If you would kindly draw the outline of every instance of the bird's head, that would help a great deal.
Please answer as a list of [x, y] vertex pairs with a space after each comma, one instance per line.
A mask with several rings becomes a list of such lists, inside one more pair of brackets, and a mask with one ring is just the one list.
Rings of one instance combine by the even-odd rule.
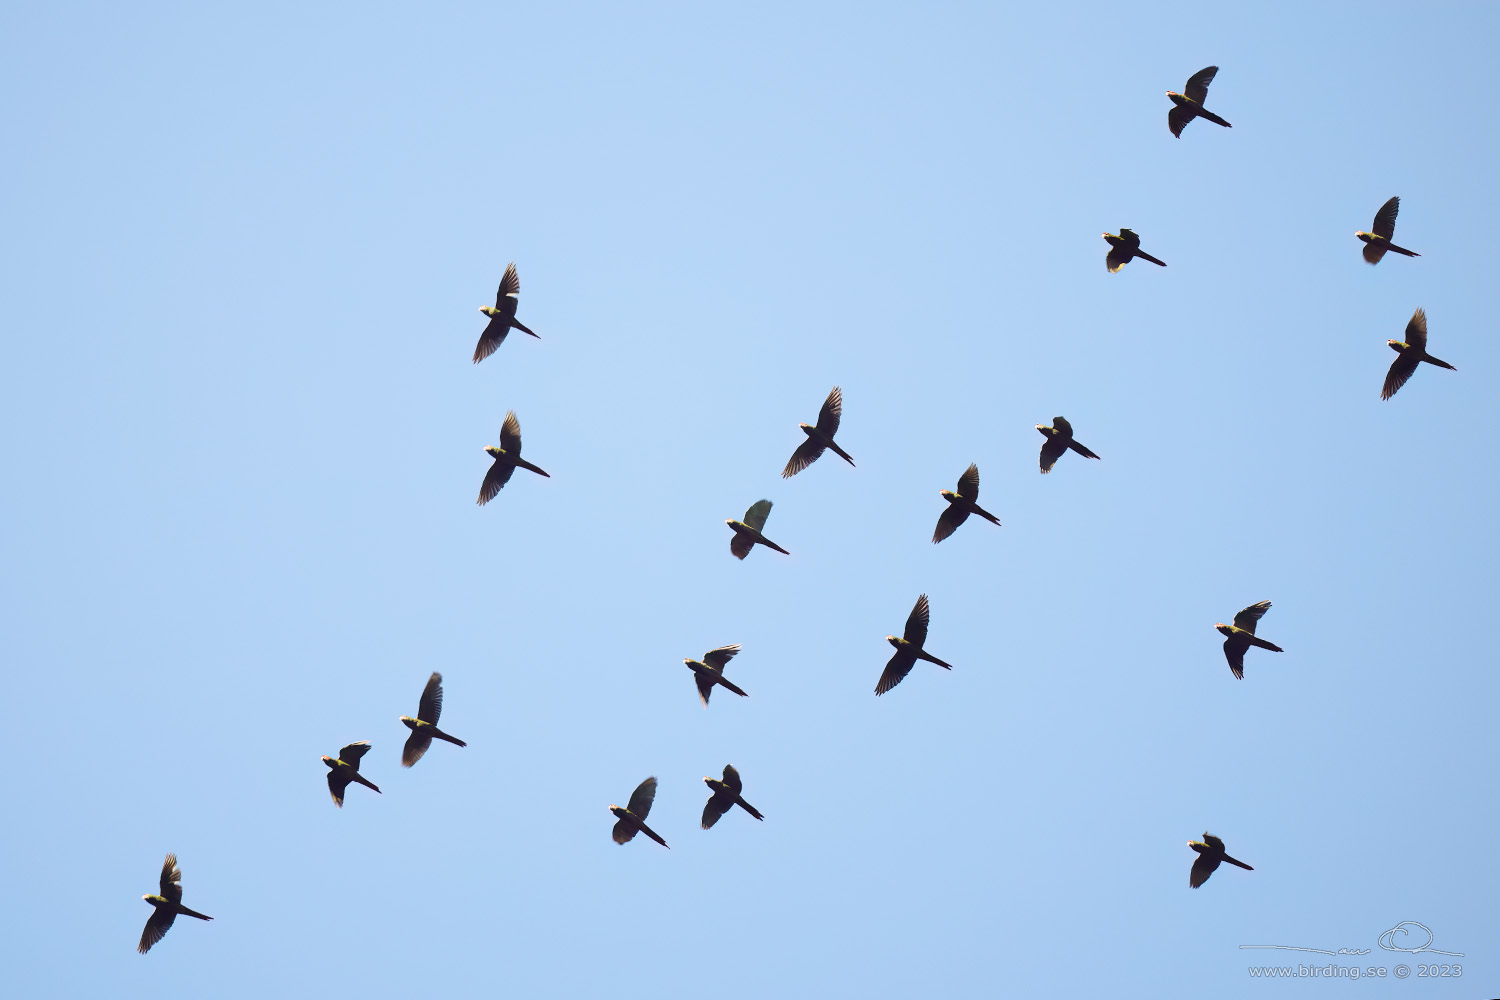
[[489, 445], [483, 449], [493, 458], [501, 458], [505, 453], [503, 449], [497, 446]]
[[1231, 635], [1233, 631], [1233, 626], [1222, 623], [1215, 623], [1214, 628], [1219, 632], [1227, 636]]
[[492, 317], [498, 313], [498, 310], [490, 306], [482, 306], [478, 308], [481, 313]]
[[706, 785], [712, 789], [715, 789], [718, 783], [718, 780], [710, 776], [704, 776], [703, 780]]
[[617, 818], [624, 818], [627, 814], [627, 810], [612, 803], [608, 808], [611, 813]]
[[323, 755], [321, 759], [324, 764], [331, 769], [335, 767], [337, 763], [337, 760], [327, 755]]
[[902, 639], [893, 635], [886, 635], [886, 641], [899, 650], [903, 643]]
[[940, 491], [940, 495], [947, 501], [951, 503], [957, 500], [957, 493], [944, 489]]
[[799, 429], [806, 435], [811, 436], [816, 428], [804, 422], [799, 424]]
[[738, 528], [742, 526], [741, 522], [734, 519], [725, 519], [724, 523], [733, 529], [738, 530]]
[[141, 898], [154, 906], [156, 905], [155, 902], [156, 897], [150, 894], [143, 894]]
[[1390, 348], [1400, 353], [1406, 345], [1402, 342], [1390, 339], [1386, 342]]
[[1357, 231], [1355, 234], [1357, 238], [1366, 243], [1371, 243], [1373, 234], [1362, 231]]
[[414, 731], [417, 729], [419, 724], [417, 720], [404, 715], [400, 717], [400, 721], [410, 729]]

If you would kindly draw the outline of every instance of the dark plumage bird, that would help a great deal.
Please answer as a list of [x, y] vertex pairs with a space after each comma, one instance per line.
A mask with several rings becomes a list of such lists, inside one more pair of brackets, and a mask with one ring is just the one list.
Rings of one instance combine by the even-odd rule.
[[329, 769], [327, 777], [328, 786], [335, 805], [342, 808], [346, 788], [352, 782], [357, 782], [380, 794], [380, 789], [358, 772], [360, 759], [372, 748], [368, 741], [358, 741], [341, 748], [337, 759], [324, 755], [321, 759]]
[[498, 289], [494, 307], [484, 306], [478, 310], [490, 318], [476, 346], [472, 361], [476, 364], [488, 357], [497, 350], [513, 327], [534, 337], [540, 337], [516, 319], [519, 289], [519, 279], [513, 262], [508, 265]]
[[1388, 370], [1381, 394], [1381, 399], [1389, 399], [1409, 380], [1423, 362], [1451, 370], [1457, 370], [1454, 366], [1427, 353], [1427, 323], [1424, 310], [1418, 308], [1407, 325], [1405, 332], [1406, 341], [1387, 340], [1387, 344], [1399, 354]]
[[494, 498], [511, 477], [517, 467], [523, 468], [550, 479], [549, 474], [535, 465], [521, 458], [521, 429], [514, 411], [508, 411], [500, 433], [500, 447], [488, 446], [484, 449], [493, 459], [492, 465], [485, 475], [477, 501], [477, 505], [484, 505]]
[[716, 648], [707, 652], [701, 661], [685, 658], [683, 662], [693, 671], [696, 685], [703, 705], [707, 707], [714, 686], [721, 686], [742, 697], [748, 697], [747, 693], [723, 677], [724, 666], [742, 649], [739, 643]]
[[736, 804], [758, 820], [763, 820], [763, 815], [742, 798], [742, 781], [736, 769], [731, 765], [726, 765], [723, 771], [723, 780], [705, 776], [703, 780], [713, 792], [705, 805], [701, 820], [701, 827], [706, 830], [710, 828]]
[[875, 692], [879, 696], [892, 689], [906, 677], [919, 658], [951, 670], [951, 665], [925, 651], [924, 647], [929, 625], [929, 605], [927, 595], [921, 594], [906, 622], [903, 638], [889, 635], [885, 638], [896, 650], [879, 679]]
[[1185, 93], [1165, 92], [1175, 105], [1168, 113], [1169, 128], [1175, 137], [1180, 137], [1183, 130], [1194, 118], [1201, 117], [1224, 127], [1232, 127], [1230, 123], [1202, 107], [1209, 87], [1217, 72], [1218, 66], [1208, 66], [1190, 77], [1185, 87]]
[[1034, 426], [1046, 438], [1040, 452], [1040, 470], [1043, 475], [1049, 473], [1059, 458], [1070, 449], [1087, 458], [1099, 459], [1099, 456], [1073, 439], [1073, 430], [1070, 424], [1065, 418], [1058, 416], [1051, 427], [1039, 424]]
[[1372, 265], [1377, 264], [1389, 250], [1412, 258], [1421, 255], [1392, 243], [1395, 223], [1399, 209], [1400, 197], [1392, 197], [1382, 207], [1377, 214], [1372, 225], [1373, 232], [1357, 231], [1356, 236], [1366, 244], [1362, 252], [1365, 260]]
[[618, 820], [613, 828], [612, 837], [615, 843], [623, 845], [633, 839], [638, 832], [643, 833], [664, 847], [670, 847], [663, 839], [644, 823], [653, 803], [658, 780], [654, 776], [648, 778], [637, 787], [630, 798], [628, 806], [623, 808], [612, 804], [608, 807]]
[[402, 762], [403, 767], [411, 767], [426, 753], [433, 739], [440, 739], [462, 747], [466, 746], [465, 742], [442, 731], [436, 727], [442, 709], [443, 697], [442, 678], [440, 672], [433, 672], [427, 682], [419, 701], [418, 718], [401, 715], [400, 719], [411, 731], [403, 749]]
[[181, 903], [182, 890], [179, 884], [181, 877], [175, 854], [167, 853], [159, 881], [160, 895], [145, 894], [141, 897], [155, 908], [145, 926], [137, 950], [144, 954], [164, 936], [175, 921], [176, 916], [180, 914], [207, 921], [214, 918], [188, 908]]
[[830, 449], [854, 466], [853, 460], [833, 439], [840, 423], [842, 406], [841, 389], [836, 385], [828, 395], [820, 411], [816, 426], [803, 423], [798, 425], [808, 438], [794, 451], [782, 473], [782, 478], [788, 478], [803, 470], [821, 456], [826, 449]]
[[1247, 870], [1254, 871], [1251, 866], [1227, 855], [1223, 841], [1219, 838], [1204, 832], [1204, 842], [1189, 841], [1187, 845], [1199, 854], [1191, 866], [1189, 883], [1192, 888], [1199, 888], [1224, 861]]
[[1140, 237], [1130, 229], [1122, 229], [1118, 235], [1107, 233], [1101, 234], [1111, 247], [1106, 256], [1107, 269], [1111, 274], [1119, 271], [1126, 263], [1135, 258], [1143, 259], [1166, 268], [1166, 263], [1144, 252], [1139, 249]]
[[771, 501], [763, 499], [753, 504], [747, 510], [743, 521], [728, 519], [724, 522], [734, 531], [730, 546], [731, 553], [743, 561], [756, 544], [764, 545], [784, 554], [791, 554], [783, 548], [763, 535], [762, 530], [773, 506]]
[[1258, 621], [1272, 605], [1270, 601], [1262, 601], [1244, 609], [1234, 616], [1233, 624], [1216, 623], [1215, 628], [1226, 637], [1223, 647], [1224, 654], [1231, 670], [1237, 679], [1243, 679], [1243, 666], [1244, 656], [1250, 645], [1276, 652], [1285, 652], [1282, 648], [1256, 636], [1255, 632]]
[[976, 464], [971, 464], [957, 481], [957, 492], [941, 489], [940, 494], [949, 505], [940, 515], [931, 541], [936, 544], [952, 535], [967, 519], [972, 512], [998, 526], [1002, 523], [993, 515], [986, 511], [977, 504], [979, 488], [979, 473]]

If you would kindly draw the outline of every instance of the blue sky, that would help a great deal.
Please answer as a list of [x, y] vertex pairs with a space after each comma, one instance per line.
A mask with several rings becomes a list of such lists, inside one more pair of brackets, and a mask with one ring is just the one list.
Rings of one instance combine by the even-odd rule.
[[[24, 996], [230, 997], [362, 995], [687, 996], [1267, 995], [1246, 968], [1308, 959], [1240, 945], [1372, 948], [1338, 964], [1462, 963], [1462, 979], [1360, 985], [1372, 995], [1496, 995], [1494, 642], [1496, 350], [1489, 296], [1496, 144], [1491, 8], [1371, 4], [1237, 8], [778, 6], [257, 5], [251, 9], [65, 4], [19, 10], [4, 41], [7, 342], [4, 620], [15, 756], [8, 776], [11, 979]], [[871, 691], [917, 594], [932, 598], [931, 647], [954, 671], [922, 665], [885, 698]], [[218, 919], [180, 922], [145, 959], [134, 952], [164, 852], [179, 854], [187, 903]], [[399, 768], [403, 728], [432, 669], [446, 676], [444, 728], [468, 741]], [[1448, 372], [1426, 367], [1390, 402], [1378, 399], [1393, 339], [1420, 305]], [[844, 388], [843, 447], [788, 482], [778, 472], [832, 384]], [[512, 337], [482, 366], [468, 360], [509, 260], [521, 273], [520, 318], [543, 338]], [[520, 473], [487, 508], [473, 502], [507, 409], [548, 480]], [[973, 519], [939, 547], [929, 543], [941, 498], [971, 461], [1001, 529]], [[611, 843], [608, 807], [653, 773], [662, 782], [650, 823], [672, 846]], [[1287, 652], [1252, 651], [1235, 682], [1211, 625], [1264, 598], [1274, 602], [1259, 631]], [[1221, 67], [1207, 106], [1235, 124], [1167, 132], [1165, 94], [1207, 64]], [[363, 769], [382, 789], [330, 805], [319, 758], [358, 738], [374, 742]], [[728, 675], [751, 694], [700, 707], [682, 658], [742, 642]], [[792, 552], [732, 559], [723, 523], [763, 496], [776, 503], [766, 532]], [[735, 763], [764, 824], [738, 813], [701, 832], [705, 776]], [[1391, 194], [1403, 197], [1396, 241], [1423, 254], [1366, 266], [1354, 236]], [[1037, 475], [1038, 424], [1060, 413], [1101, 457]], [[1189, 841], [1208, 829], [1251, 865], [1188, 889]], [[1170, 265], [1105, 273], [1103, 231], [1124, 227]], [[1380, 950], [1376, 937], [1402, 921], [1421, 921], [1453, 959]]]

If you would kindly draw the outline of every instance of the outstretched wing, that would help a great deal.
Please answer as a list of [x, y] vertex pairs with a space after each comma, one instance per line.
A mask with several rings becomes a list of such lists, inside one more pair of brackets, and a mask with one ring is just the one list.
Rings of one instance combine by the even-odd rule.
[[957, 484], [957, 491], [960, 496], [972, 501], [977, 501], [979, 492], [979, 472], [976, 464], [971, 464], [960, 477]]
[[1262, 601], [1245, 608], [1235, 615], [1233, 622], [1234, 627], [1242, 629], [1254, 635], [1257, 623], [1271, 606], [1271, 601]]
[[513, 475], [516, 467], [508, 462], [500, 461], [495, 461], [485, 475], [477, 501], [477, 505], [484, 505], [493, 499]]
[[1391, 197], [1380, 209], [1374, 219], [1372, 226], [1372, 232], [1389, 240], [1393, 238], [1395, 224], [1399, 209], [1399, 197]]
[[742, 560], [746, 558], [754, 546], [755, 542], [749, 535], [736, 531], [731, 539], [730, 548], [733, 555]]
[[612, 832], [612, 838], [615, 843], [620, 844], [624, 844], [633, 839], [638, 831], [637, 827], [624, 819], [620, 819], [614, 826]]
[[1427, 321], [1424, 309], [1417, 308], [1405, 329], [1405, 342], [1414, 348], [1425, 353], [1428, 340]]
[[773, 506], [772, 502], [766, 499], [762, 499], [751, 505], [747, 510], [743, 519], [743, 523], [758, 532], [762, 531], [766, 523], [769, 514]]
[[145, 926], [138, 947], [138, 952], [144, 954], [164, 936], [175, 920], [176, 913], [165, 907], [159, 906], [154, 909]]
[[518, 419], [514, 411], [508, 411], [500, 433], [501, 448], [512, 456], [519, 456], [521, 451], [521, 430]]
[[371, 749], [371, 743], [367, 741], [357, 741], [339, 749], [339, 759], [350, 766], [354, 770], [358, 771], [360, 759]]
[[1049, 434], [1041, 447], [1040, 456], [1040, 469], [1043, 474], [1049, 473], [1057, 461], [1067, 449], [1067, 439], [1061, 435]]
[[1420, 352], [1413, 350], [1400, 352], [1390, 367], [1384, 382], [1381, 394], [1381, 399], [1389, 399], [1408, 381], [1420, 365]]
[[703, 662], [711, 668], [722, 671], [724, 665], [738, 653], [742, 648], [741, 644], [731, 644], [711, 650], [704, 655]]
[[930, 611], [927, 595], [921, 594], [917, 600], [907, 620], [903, 636], [907, 641], [919, 647], [924, 644], [928, 633]]
[[632, 794], [627, 808], [637, 819], [644, 821], [647, 817], [653, 804], [657, 786], [657, 778], [653, 776], [643, 781]]
[[433, 672], [429, 678], [425, 686], [419, 702], [418, 719], [433, 724], [438, 722], [442, 707], [443, 698], [442, 677], [439, 672]]
[[1238, 679], [1243, 679], [1243, 668], [1244, 656], [1249, 646], [1248, 642], [1231, 634], [1224, 642], [1223, 649], [1226, 660], [1234, 676]]
[[916, 661], [915, 656], [903, 649], [898, 649], [889, 661], [882, 674], [875, 690], [876, 695], [882, 695], [897, 686], [911, 670]]
[[805, 469], [824, 453], [825, 447], [810, 437], [796, 449], [786, 465], [782, 473], [782, 478], [788, 478]]
[[509, 322], [501, 317], [491, 317], [476, 345], [472, 360], [476, 364], [491, 356], [503, 342], [509, 332], [510, 326]]
[[496, 308], [505, 308], [504, 300], [508, 296], [517, 296], [520, 288], [518, 274], [514, 262], [510, 262], [507, 266], [498, 289], [496, 299]]
[[1179, 137], [1186, 126], [1196, 117], [1196, 113], [1182, 106], [1174, 104], [1168, 113], [1168, 120], [1169, 128], [1174, 137]]
[[1189, 78], [1184, 89], [1184, 96], [1195, 102], [1201, 104], [1205, 101], [1209, 86], [1213, 80], [1218, 70], [1218, 66], [1209, 66], [1199, 71]]
[[181, 876], [180, 871], [177, 867], [177, 860], [175, 854], [169, 852], [165, 858], [159, 881], [161, 895], [174, 903], [180, 903], [182, 892], [179, 884]]
[[402, 758], [402, 766], [411, 767], [422, 758], [430, 747], [433, 739], [424, 733], [414, 730], [409, 735], [403, 747]]
[[743, 788], [742, 780], [736, 768], [731, 765], [726, 765], [723, 771], [723, 775], [722, 780], [732, 791], [736, 795], [742, 794]]
[[835, 386], [830, 392], [821, 408], [816, 425], [817, 429], [825, 435], [831, 437], [836, 433], [840, 423], [842, 407], [841, 387]]
[[734, 804], [734, 797], [719, 791], [715, 791], [705, 804], [701, 819], [701, 827], [706, 830], [712, 828], [721, 817], [725, 815]]
[[931, 541], [936, 544], [950, 537], [968, 518], [969, 512], [955, 504], [950, 504], [940, 515]]
[[343, 804], [345, 791], [350, 783], [349, 779], [345, 777], [337, 770], [333, 769], [328, 772], [327, 781], [330, 793], [335, 804], [341, 808]]
[[1383, 257], [1387, 251], [1386, 245], [1379, 243], [1366, 243], [1362, 251], [1362, 255], [1366, 261], [1371, 264], [1377, 264]]
[[1201, 886], [1217, 868], [1220, 863], [1219, 858], [1204, 854], [1199, 854], [1193, 863], [1190, 873], [1190, 887], [1197, 888]]

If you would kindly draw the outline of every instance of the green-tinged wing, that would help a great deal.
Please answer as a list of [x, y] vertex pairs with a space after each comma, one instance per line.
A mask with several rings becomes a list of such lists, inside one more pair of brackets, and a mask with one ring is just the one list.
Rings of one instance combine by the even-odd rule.
[[1387, 252], [1385, 244], [1375, 243], [1366, 243], [1362, 251], [1362, 255], [1367, 262], [1371, 264], [1377, 264]]
[[957, 491], [959, 495], [971, 501], [977, 501], [979, 494], [979, 471], [976, 464], [971, 464], [960, 477], [957, 484]]
[[766, 523], [769, 514], [773, 506], [772, 502], [766, 499], [761, 499], [749, 507], [744, 516], [743, 523], [758, 532], [762, 531]]
[[177, 866], [177, 859], [174, 853], [167, 853], [159, 881], [160, 895], [174, 903], [179, 903], [182, 896], [182, 891], [179, 885], [181, 874]]
[[426, 683], [419, 702], [418, 719], [433, 724], [439, 721], [443, 700], [442, 675], [438, 672], [433, 672]]
[[1389, 399], [1410, 379], [1420, 365], [1421, 351], [1409, 349], [1400, 353], [1390, 367], [1384, 382], [1381, 394], [1381, 399]]
[[1203, 842], [1213, 849], [1218, 852], [1225, 852], [1225, 847], [1224, 842], [1218, 837], [1205, 832], [1203, 835]]
[[730, 548], [733, 555], [742, 560], [748, 556], [755, 543], [751, 537], [737, 530], [731, 539]]
[[138, 947], [138, 952], [144, 954], [156, 943], [162, 939], [175, 920], [176, 913], [167, 907], [157, 906], [145, 925]]
[[733, 644], [716, 648], [706, 653], [703, 659], [704, 664], [713, 669], [721, 671], [726, 663], [742, 650], [741, 644]]
[[1190, 887], [1199, 888], [1219, 866], [1221, 860], [1217, 857], [1204, 854], [1199, 854], [1194, 861], [1190, 873]]
[[627, 808], [637, 819], [644, 821], [647, 817], [653, 804], [657, 786], [657, 778], [653, 776], [643, 781], [632, 794]]
[[1389, 240], [1393, 238], [1395, 224], [1399, 209], [1399, 197], [1391, 197], [1381, 208], [1375, 217], [1372, 227], [1372, 232]]
[[805, 469], [824, 453], [825, 447], [810, 437], [796, 449], [783, 470], [782, 477], [787, 478]]
[[1234, 616], [1233, 623], [1234, 627], [1242, 629], [1254, 635], [1257, 623], [1271, 607], [1271, 601], [1262, 601], [1245, 608]]
[[1243, 671], [1244, 657], [1249, 647], [1249, 641], [1240, 636], [1230, 635], [1224, 642], [1223, 649], [1226, 660], [1234, 676], [1238, 679], [1243, 679]]
[[742, 794], [743, 786], [741, 778], [736, 768], [731, 765], [726, 765], [723, 771], [723, 781], [731, 790], [736, 795]]
[[716, 685], [712, 679], [704, 676], [701, 672], [695, 670], [693, 673], [695, 684], [700, 695], [700, 700], [705, 707], [708, 705], [713, 689]]
[[1406, 327], [1404, 337], [1407, 344], [1419, 351], [1425, 352], [1428, 340], [1427, 321], [1424, 309], [1417, 308]]
[[933, 535], [932, 542], [936, 544], [950, 537], [968, 518], [969, 512], [954, 504], [949, 504], [945, 510], [941, 513]]
[[830, 392], [821, 408], [816, 425], [817, 429], [825, 435], [831, 437], [836, 433], [840, 423], [842, 407], [841, 387], [835, 386]]
[[1205, 101], [1209, 86], [1215, 77], [1218, 70], [1218, 66], [1209, 66], [1199, 71], [1189, 78], [1184, 89], [1184, 96], [1195, 102], [1201, 104]]
[[701, 827], [706, 830], [711, 828], [734, 806], [734, 796], [715, 790], [705, 805], [701, 819]]
[[633, 839], [638, 831], [635, 825], [624, 819], [620, 819], [614, 826], [612, 832], [612, 839], [617, 844], [624, 844]]
[[360, 759], [371, 749], [371, 743], [367, 741], [357, 741], [340, 749], [338, 759], [349, 765], [354, 770], [358, 771]]
[[423, 757], [432, 744], [432, 738], [428, 735], [415, 730], [410, 733], [403, 747], [402, 760], [402, 766], [411, 767]]
[[1193, 111], [1179, 105], [1174, 104], [1168, 113], [1169, 129], [1174, 136], [1179, 138], [1186, 125], [1190, 123], [1197, 114]]
[[518, 274], [515, 265], [512, 261], [507, 266], [498, 289], [496, 299], [496, 308], [504, 308], [503, 301], [507, 296], [517, 296], [520, 290]]
[[1119, 233], [1119, 237], [1127, 242], [1130, 248], [1138, 248], [1140, 244], [1140, 237], [1133, 231], [1127, 228], [1122, 228]]
[[1106, 258], [1107, 270], [1111, 273], [1116, 273], [1133, 258], [1133, 252], [1127, 248], [1113, 247], [1108, 252]]
[[928, 634], [930, 611], [927, 595], [921, 594], [917, 600], [907, 620], [903, 636], [907, 641], [919, 647], [923, 645]]
[[518, 419], [514, 411], [508, 411], [501, 429], [500, 438], [501, 448], [513, 457], [519, 457], [521, 450], [521, 430]]

